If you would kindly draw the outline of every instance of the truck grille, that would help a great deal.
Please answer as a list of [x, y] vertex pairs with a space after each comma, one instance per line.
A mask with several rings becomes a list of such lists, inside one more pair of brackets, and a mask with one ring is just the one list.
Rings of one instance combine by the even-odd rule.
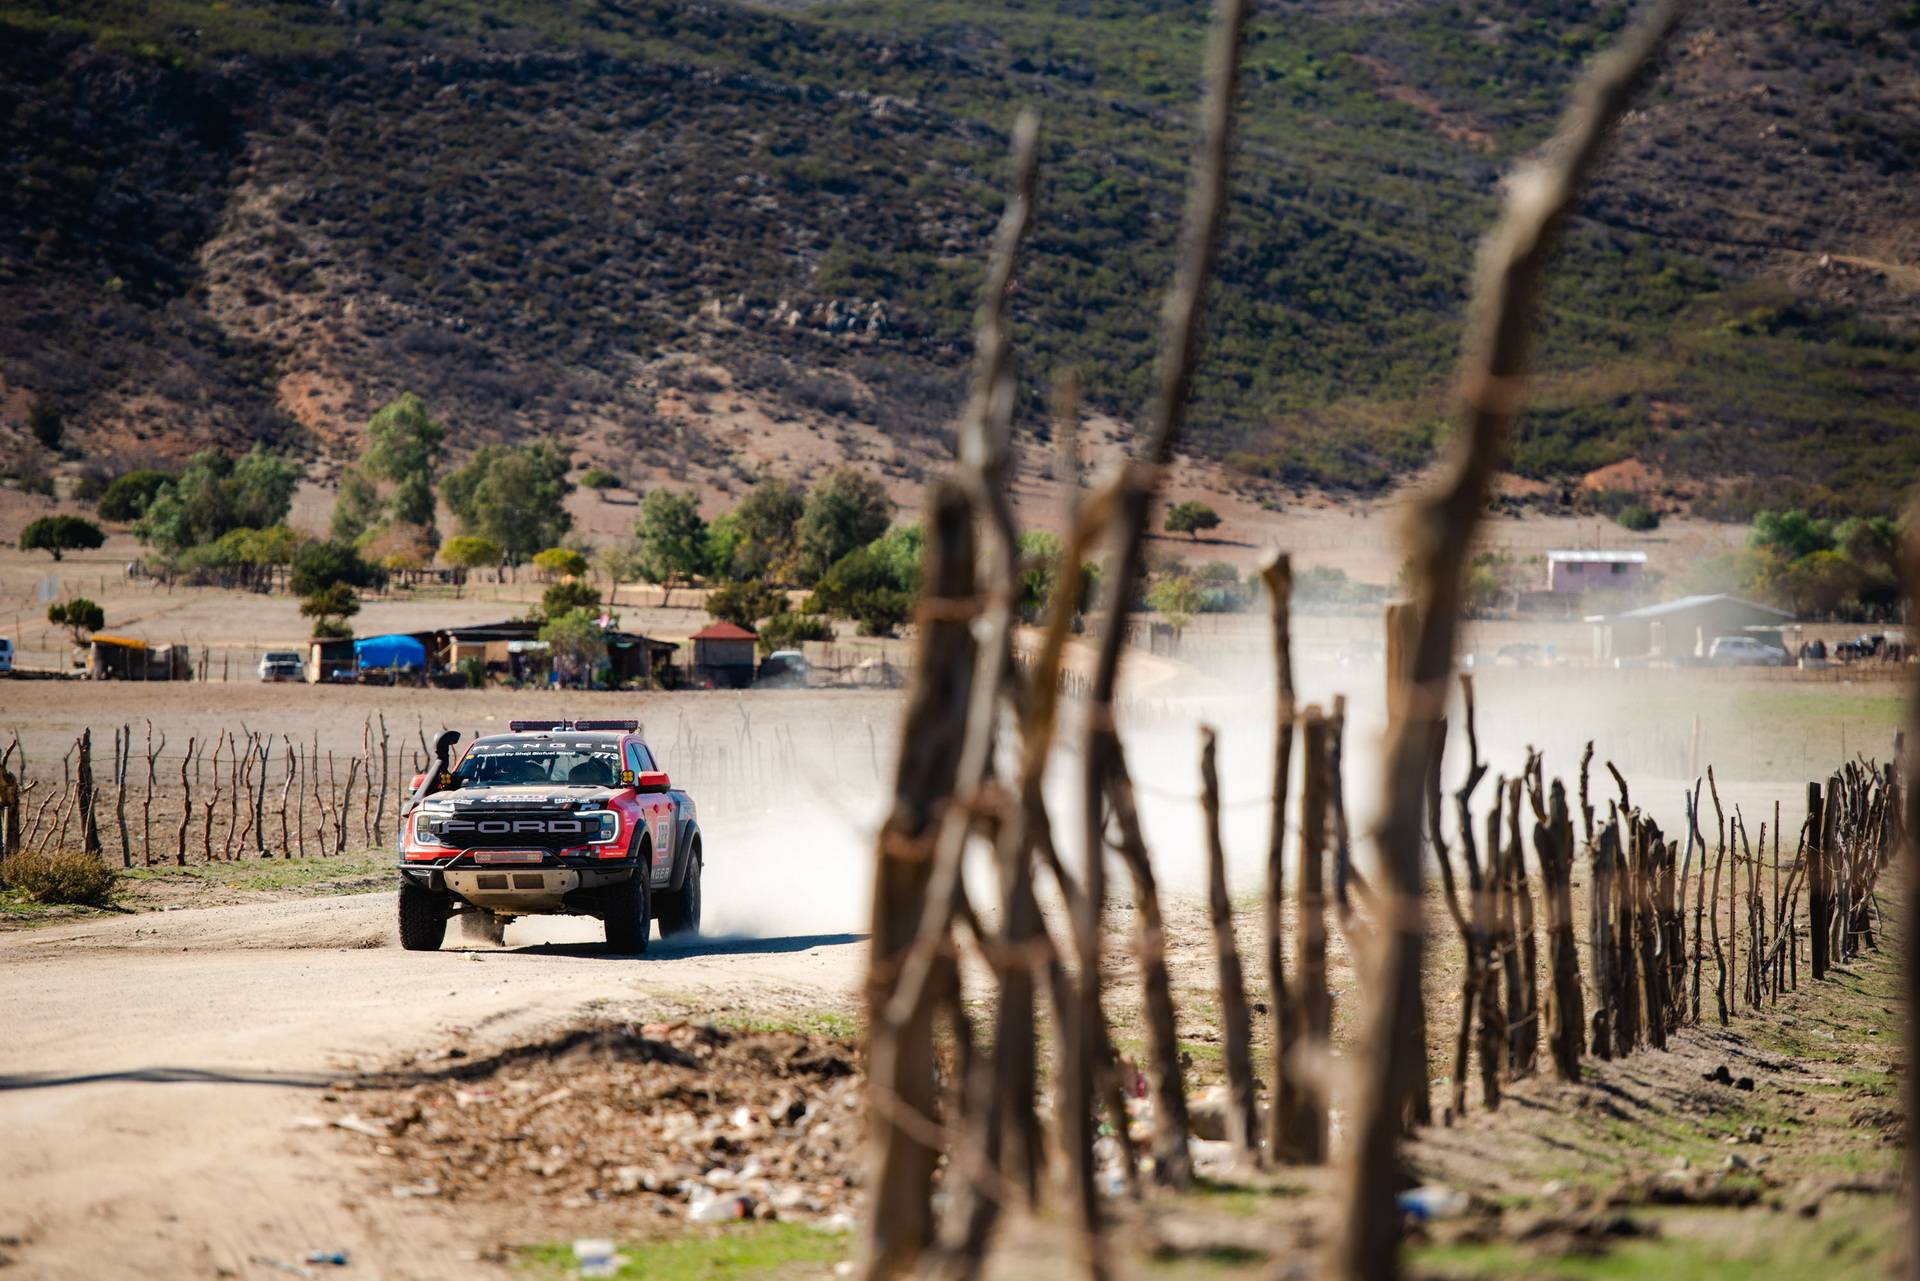
[[587, 844], [592, 834], [592, 825], [571, 813], [552, 811], [505, 811], [489, 810], [480, 814], [457, 814], [435, 821], [432, 826], [446, 847], [463, 849], [530, 849], [557, 850]]

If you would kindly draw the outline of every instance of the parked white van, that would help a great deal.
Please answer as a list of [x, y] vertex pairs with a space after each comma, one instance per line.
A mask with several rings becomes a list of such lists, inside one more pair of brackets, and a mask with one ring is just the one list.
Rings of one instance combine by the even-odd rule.
[[10, 638], [0, 637], [0, 674], [7, 674], [11, 672], [13, 659], [13, 642]]

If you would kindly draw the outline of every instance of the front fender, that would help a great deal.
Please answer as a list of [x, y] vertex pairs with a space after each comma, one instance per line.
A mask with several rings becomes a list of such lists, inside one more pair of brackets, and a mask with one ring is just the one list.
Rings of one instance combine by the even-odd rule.
[[676, 836], [671, 877], [666, 888], [676, 893], [683, 888], [688, 867], [691, 863], [691, 851], [701, 844], [697, 820], [688, 818], [680, 821]]

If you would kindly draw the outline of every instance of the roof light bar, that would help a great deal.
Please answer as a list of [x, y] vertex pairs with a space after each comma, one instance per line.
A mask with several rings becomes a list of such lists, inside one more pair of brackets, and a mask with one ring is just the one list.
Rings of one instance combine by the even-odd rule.
[[630, 732], [638, 732], [640, 723], [635, 719], [621, 720], [581, 720], [573, 722], [572, 728], [583, 731], [594, 730], [614, 730]]
[[560, 720], [511, 720], [509, 726], [511, 732], [547, 731], [567, 728], [567, 722]]
[[511, 720], [508, 728], [513, 732], [538, 732], [571, 730], [584, 731], [615, 731], [638, 732], [640, 723], [636, 720], [582, 720], [570, 722], [565, 720]]

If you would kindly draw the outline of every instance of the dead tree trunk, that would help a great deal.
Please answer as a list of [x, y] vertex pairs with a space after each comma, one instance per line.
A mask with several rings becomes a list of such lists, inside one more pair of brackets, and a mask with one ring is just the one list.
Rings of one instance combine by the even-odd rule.
[[1149, 1084], [1154, 1104], [1153, 1150], [1156, 1181], [1168, 1187], [1185, 1188], [1193, 1181], [1189, 1122], [1174, 1003], [1165, 952], [1166, 936], [1157, 886], [1134, 805], [1131, 784], [1123, 762], [1109, 787], [1118, 836], [1116, 847], [1132, 881], [1139, 921], [1134, 950], [1141, 973], [1147, 1027]]
[[1261, 571], [1268, 595], [1275, 661], [1275, 747], [1271, 788], [1263, 921], [1269, 986], [1270, 1071], [1273, 1083], [1266, 1120], [1266, 1146], [1274, 1162], [1299, 1158], [1288, 1146], [1288, 1137], [1299, 1132], [1302, 1122], [1298, 1114], [1305, 1103], [1294, 1066], [1288, 1059], [1298, 1039], [1297, 1009], [1285, 973], [1282, 909], [1285, 895], [1284, 858], [1295, 714], [1295, 702], [1290, 645], [1290, 595], [1292, 582], [1290, 558], [1281, 553], [1268, 562]]
[[[1296, 928], [1299, 989], [1299, 1028], [1301, 1044], [1311, 1053], [1323, 1053], [1328, 1042], [1331, 1012], [1326, 973], [1326, 923], [1323, 885], [1327, 812], [1327, 721], [1318, 706], [1310, 706], [1302, 713], [1300, 730], [1303, 754], [1302, 850]], [[1296, 1117], [1297, 1128], [1287, 1136], [1286, 1151], [1298, 1162], [1317, 1165], [1327, 1159], [1327, 1104], [1318, 1081], [1309, 1082]]]
[[886, 1043], [872, 1046], [870, 1079], [872, 1199], [866, 1223], [863, 1268], [867, 1281], [882, 1281], [909, 1273], [933, 1240], [932, 1189], [939, 1147], [931, 1002], [922, 1001], [909, 1022], [895, 1032], [885, 1020], [906, 954], [917, 935], [930, 881], [930, 844], [938, 823], [937, 808], [949, 799], [964, 731], [974, 666], [974, 649], [966, 607], [974, 591], [974, 552], [969, 503], [955, 485], [938, 486], [931, 499], [923, 576], [925, 584], [914, 666], [916, 677], [904, 714], [890, 813], [879, 832], [866, 998], [870, 1029]]
[[195, 748], [195, 739], [190, 735], [181, 762], [182, 816], [177, 832], [175, 857], [177, 866], [187, 866], [187, 842], [192, 813], [192, 806], [189, 764], [193, 759]]
[[1540, 865], [1547, 912], [1549, 1049], [1557, 1076], [1564, 1081], [1577, 1081], [1585, 1024], [1584, 1007], [1574, 935], [1570, 878], [1573, 832], [1563, 784], [1557, 778], [1552, 784], [1547, 820], [1535, 823], [1534, 842]]
[[76, 773], [76, 807], [80, 821], [82, 844], [85, 852], [98, 856], [103, 853], [96, 812], [95, 784], [91, 755], [92, 745], [91, 728], [83, 729], [78, 742], [78, 761]]
[[1260, 1166], [1259, 1129], [1251, 1053], [1251, 1018], [1233, 927], [1220, 822], [1220, 801], [1216, 759], [1217, 737], [1211, 727], [1202, 727], [1201, 777], [1203, 810], [1208, 852], [1210, 918], [1214, 935], [1229, 1093], [1226, 1133], [1239, 1160]]

